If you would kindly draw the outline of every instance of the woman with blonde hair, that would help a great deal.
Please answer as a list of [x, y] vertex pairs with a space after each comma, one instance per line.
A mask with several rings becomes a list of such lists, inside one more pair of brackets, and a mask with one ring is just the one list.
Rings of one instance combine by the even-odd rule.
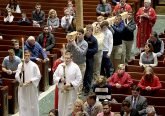
[[79, 112], [83, 112], [81, 113], [85, 114], [85, 116], [89, 116], [84, 110], [84, 103], [81, 99], [77, 99], [74, 104], [72, 113], [68, 116], [76, 116]]
[[59, 17], [58, 19], [56, 10], [52, 9], [51, 9], [48, 14], [47, 25], [49, 26], [50, 30], [54, 30], [58, 28], [59, 26]]
[[96, 23], [96, 24], [93, 30], [93, 36], [97, 39], [98, 45], [98, 51], [94, 56], [94, 63], [93, 68], [94, 66], [93, 70], [93, 74], [96, 75], [100, 75], [101, 68], [101, 64], [103, 52], [103, 45], [104, 35], [101, 31], [100, 23]]

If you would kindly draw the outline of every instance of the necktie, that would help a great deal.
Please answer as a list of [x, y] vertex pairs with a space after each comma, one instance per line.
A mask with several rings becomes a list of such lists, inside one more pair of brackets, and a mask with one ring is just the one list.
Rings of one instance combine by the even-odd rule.
[[132, 106], [133, 109], [137, 109], [136, 108], [137, 103], [136, 98], [134, 98]]

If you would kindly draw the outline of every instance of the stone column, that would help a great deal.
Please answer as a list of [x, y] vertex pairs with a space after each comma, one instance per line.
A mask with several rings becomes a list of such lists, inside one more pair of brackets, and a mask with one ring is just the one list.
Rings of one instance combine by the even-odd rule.
[[83, 0], [75, 0], [76, 14], [76, 29], [81, 28], [83, 28]]

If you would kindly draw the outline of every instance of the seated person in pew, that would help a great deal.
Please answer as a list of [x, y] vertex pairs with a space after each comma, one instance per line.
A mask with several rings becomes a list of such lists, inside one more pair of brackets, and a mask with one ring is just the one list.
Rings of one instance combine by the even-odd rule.
[[58, 29], [56, 28], [58, 28], [60, 24], [59, 19], [57, 16], [57, 14], [56, 10], [52, 9], [51, 9], [48, 14], [47, 23], [47, 24], [49, 27], [50, 31], [54, 31]]
[[122, 103], [122, 108], [121, 113], [120, 111], [121, 116], [140, 116], [137, 110], [133, 108], [132, 107], [130, 101], [126, 100], [125, 99]]
[[19, 3], [17, 0], [9, 0], [9, 2], [6, 7], [7, 10], [9, 10], [10, 8], [11, 12], [16, 13], [21, 13], [21, 11]]
[[29, 26], [31, 24], [30, 20], [26, 17], [26, 13], [24, 12], [22, 12], [21, 16], [22, 14], [22, 18], [18, 21], [18, 25]]
[[71, 15], [75, 17], [76, 13], [76, 9], [73, 4], [72, 0], [68, 0], [67, 7], [64, 8], [64, 12], [66, 9], [70, 12]]
[[50, 50], [52, 50], [55, 45], [55, 40], [54, 36], [50, 31], [49, 33], [49, 29], [48, 25], [45, 25], [43, 28], [43, 32], [40, 34], [38, 36], [36, 40], [42, 47], [44, 52], [47, 52], [45, 53], [50, 54]]
[[92, 92], [90, 92], [87, 97], [87, 100], [84, 104], [84, 111], [88, 113], [89, 116], [97, 116], [97, 114], [102, 112], [103, 111], [103, 107], [101, 103], [101, 102], [96, 100], [97, 98], [96, 94]]
[[[91, 116], [89, 115], [88, 114], [88, 113], [84, 111], [83, 104], [84, 106], [84, 104], [83, 100], [79, 99], [76, 99], [76, 101], [74, 103], [72, 114], [71, 112], [68, 116]], [[79, 115], [77, 114], [81, 112], [82, 113], [84, 113], [84, 115]]]
[[108, 81], [108, 83], [112, 86], [112, 90], [114, 87], [115, 91], [116, 89], [118, 90], [122, 89], [120, 90], [126, 90], [124, 89], [129, 90], [131, 86], [133, 83], [133, 81], [130, 75], [126, 72], [125, 71], [125, 65], [123, 64], [119, 64], [118, 66], [118, 70], [110, 77], [109, 77], [107, 81]]
[[150, 37], [147, 41], [147, 42], [152, 44], [154, 51], [152, 52], [156, 53], [157, 57], [159, 57], [163, 55], [164, 51], [164, 43], [160, 38], [159, 40], [157, 32], [153, 31], [150, 36]]
[[130, 102], [132, 107], [132, 108], [137, 110], [139, 115], [141, 116], [146, 115], [147, 100], [146, 98], [140, 95], [140, 89], [137, 85], [133, 85], [132, 88], [132, 95], [127, 96], [125, 99], [126, 100]]
[[13, 40], [13, 49], [14, 51], [16, 56], [18, 56], [21, 60], [22, 58], [22, 49], [20, 49], [19, 44], [19, 40], [15, 40], [14, 42]]
[[37, 41], [36, 43], [34, 36], [28, 36], [30, 37], [26, 40], [24, 48], [25, 50], [29, 50], [31, 53], [31, 57], [29, 58], [33, 61], [37, 61], [41, 62], [42, 60], [40, 57], [41, 54], [44, 59], [44, 62], [49, 61], [49, 60], [46, 53], [45, 53], [43, 49]]
[[0, 32], [0, 40], [4, 39], [3, 38], [2, 34]]
[[4, 18], [4, 23], [7, 24], [11, 24], [13, 22], [14, 18], [14, 15], [13, 17], [12, 13], [10, 9], [6, 11]]
[[145, 116], [157, 116], [154, 106], [149, 105], [146, 109], [146, 111], [147, 115]]
[[99, 15], [106, 16], [106, 17], [110, 15], [112, 11], [111, 5], [108, 3], [108, 0], [99, 0], [100, 2], [97, 6], [96, 11], [97, 15]]
[[142, 89], [141, 92], [143, 95], [153, 95], [157, 92], [162, 88], [162, 86], [159, 80], [159, 77], [156, 76], [153, 71], [152, 67], [145, 67], [144, 74], [141, 79], [139, 83], [138, 82], [138, 86]]
[[148, 66], [155, 67], [158, 65], [157, 55], [153, 52], [153, 47], [151, 43], [146, 43], [144, 49], [144, 53], [143, 51], [140, 55], [139, 65], [144, 67]]
[[35, 8], [37, 8], [33, 11], [32, 12], [32, 16], [33, 26], [36, 27], [40, 27], [44, 25], [45, 17], [45, 13], [42, 9], [41, 11], [41, 4], [37, 3], [36, 2]]
[[109, 101], [111, 100], [111, 87], [108, 83], [107, 85], [107, 81], [106, 83], [107, 78], [101, 75], [99, 75], [96, 79], [96, 84], [93, 85], [93, 92], [95, 92], [97, 96], [97, 97], [101, 103], [103, 101], [106, 99]]
[[126, 4], [126, 0], [120, 0], [120, 2], [114, 7], [113, 11], [113, 15], [122, 14], [120, 13], [127, 12], [132, 12], [132, 8], [127, 2]]
[[68, 29], [72, 22], [73, 17], [67, 9], [64, 11], [65, 15], [65, 16], [62, 17], [61, 22], [61, 28], [62, 26], [63, 30], [64, 28], [67, 33]]
[[2, 63], [2, 70], [5, 76], [6, 74], [9, 75], [13, 75], [11, 74], [15, 75], [16, 71], [17, 68], [19, 63], [21, 63], [21, 59], [19, 57], [15, 56], [15, 53], [13, 49], [9, 49], [8, 51], [9, 55], [5, 57]]
[[105, 99], [102, 103], [103, 108], [103, 112], [102, 112], [96, 115], [99, 116], [115, 116], [114, 112], [111, 111], [111, 105], [110, 101], [106, 100]]

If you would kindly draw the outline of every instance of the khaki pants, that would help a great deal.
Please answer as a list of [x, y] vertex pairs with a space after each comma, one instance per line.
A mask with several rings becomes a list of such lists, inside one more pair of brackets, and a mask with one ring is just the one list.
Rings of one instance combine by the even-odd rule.
[[126, 41], [122, 40], [122, 44], [123, 50], [122, 48], [123, 52], [122, 51], [123, 55], [123, 63], [126, 63], [130, 60], [132, 47], [133, 43], [133, 41]]
[[118, 65], [122, 63], [121, 61], [122, 59], [122, 45], [117, 45], [119, 46], [113, 46], [112, 52], [110, 58], [112, 63], [115, 70], [117, 69]]
[[84, 77], [86, 69], [86, 62], [82, 64], [80, 64], [78, 65], [80, 69], [82, 76], [82, 80], [79, 87], [78, 94], [81, 94], [82, 93], [83, 85]]
[[93, 72], [94, 75], [100, 75], [101, 67], [102, 58], [103, 52], [101, 49], [100, 51], [99, 51], [94, 55], [94, 59]]

